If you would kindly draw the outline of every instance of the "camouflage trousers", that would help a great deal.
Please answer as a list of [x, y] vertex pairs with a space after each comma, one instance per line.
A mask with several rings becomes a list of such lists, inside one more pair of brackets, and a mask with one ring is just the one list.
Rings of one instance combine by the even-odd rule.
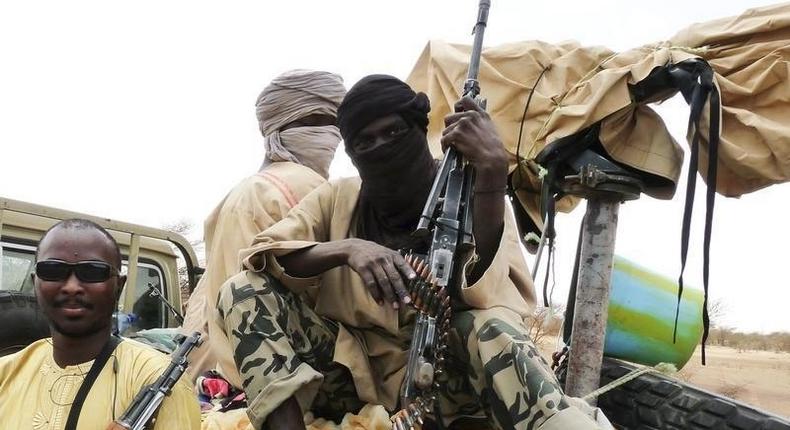
[[[295, 397], [304, 411], [311, 410], [318, 416], [338, 420], [346, 412], [356, 412], [365, 404], [358, 398], [350, 370], [332, 360], [338, 329], [337, 323], [318, 315], [298, 296], [270, 277], [249, 272], [243, 272], [230, 280], [220, 293], [218, 304], [219, 317], [234, 350], [234, 358], [239, 369], [249, 401], [248, 415], [256, 429], [261, 428], [268, 414], [291, 396]], [[522, 320], [517, 314], [506, 309], [460, 311], [453, 314], [446, 365], [447, 376], [440, 391], [438, 407], [444, 422], [448, 424], [460, 417], [484, 418], [495, 429], [598, 428], [591, 419], [563, 394], [553, 373], [530, 340]]]

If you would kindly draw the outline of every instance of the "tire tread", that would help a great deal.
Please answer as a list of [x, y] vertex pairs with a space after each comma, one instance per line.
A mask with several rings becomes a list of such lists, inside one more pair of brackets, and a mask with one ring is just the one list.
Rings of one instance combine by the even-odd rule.
[[[720, 396], [659, 374], [645, 374], [598, 397], [598, 405], [613, 424], [620, 429], [645, 429], [668, 430], [672, 429], [717, 430], [790, 430], [790, 420], [769, 413], [732, 399]], [[637, 366], [618, 360], [605, 358], [602, 369], [601, 385], [606, 384], [632, 371]]]

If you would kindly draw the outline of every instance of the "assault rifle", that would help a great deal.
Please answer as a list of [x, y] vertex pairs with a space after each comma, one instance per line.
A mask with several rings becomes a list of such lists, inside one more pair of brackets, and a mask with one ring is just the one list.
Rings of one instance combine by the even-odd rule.
[[[450, 147], [445, 154], [427, 200], [414, 235], [418, 237], [424, 237], [433, 233], [427, 265], [413, 258], [408, 260], [419, 276], [408, 288], [418, 311], [405, 376], [401, 392], [401, 409], [392, 418], [395, 430], [421, 428], [424, 415], [432, 412], [439, 385], [437, 379], [443, 374], [443, 364], [451, 313], [449, 296], [457, 284], [455, 263], [459, 252], [467, 251], [475, 245], [472, 232], [473, 220], [473, 200], [472, 193], [475, 171], [454, 148]], [[476, 23], [473, 30], [474, 40], [467, 77], [464, 84], [462, 97], [470, 97], [485, 109], [485, 101], [480, 99], [479, 70], [484, 32], [487, 24], [490, 0], [480, 0]]]
[[180, 336], [180, 346], [171, 356], [171, 362], [164, 372], [154, 383], [143, 388], [120, 418], [109, 425], [107, 430], [142, 430], [152, 428], [155, 420], [155, 415], [165, 397], [170, 394], [173, 388], [188, 366], [187, 357], [191, 350], [200, 345], [200, 333], [196, 332], [188, 337]]

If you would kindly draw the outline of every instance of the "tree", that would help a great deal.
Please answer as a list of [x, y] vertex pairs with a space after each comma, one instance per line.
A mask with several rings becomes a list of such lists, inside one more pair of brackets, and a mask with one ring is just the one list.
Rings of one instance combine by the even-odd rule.
[[[182, 257], [180, 255], [178, 258], [178, 270], [177, 270], [182, 299], [182, 312], [184, 312], [187, 301], [190, 294], [188, 273], [186, 265]], [[184, 218], [162, 225], [162, 229], [175, 233], [177, 233], [189, 239], [194, 230], [194, 224], [191, 220]], [[203, 239], [198, 240], [189, 240], [190, 245], [194, 248], [200, 248], [203, 243]]]
[[539, 344], [548, 336], [558, 336], [562, 325], [564, 314], [564, 308], [558, 305], [554, 305], [550, 307], [538, 307], [533, 314], [526, 320], [529, 333], [534, 344]]
[[708, 305], [708, 314], [711, 328], [721, 328], [722, 321], [726, 316], [729, 310], [726, 304], [723, 299], [716, 299], [710, 301]]

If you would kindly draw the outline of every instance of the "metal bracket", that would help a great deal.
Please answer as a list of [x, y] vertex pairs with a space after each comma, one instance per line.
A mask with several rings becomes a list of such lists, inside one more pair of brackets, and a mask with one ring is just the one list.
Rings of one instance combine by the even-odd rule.
[[628, 175], [607, 173], [593, 164], [585, 164], [581, 169], [577, 175], [565, 176], [560, 186], [563, 192], [581, 197], [587, 199], [594, 198], [606, 201], [625, 201], [638, 199], [644, 187], [642, 181], [637, 178]]

